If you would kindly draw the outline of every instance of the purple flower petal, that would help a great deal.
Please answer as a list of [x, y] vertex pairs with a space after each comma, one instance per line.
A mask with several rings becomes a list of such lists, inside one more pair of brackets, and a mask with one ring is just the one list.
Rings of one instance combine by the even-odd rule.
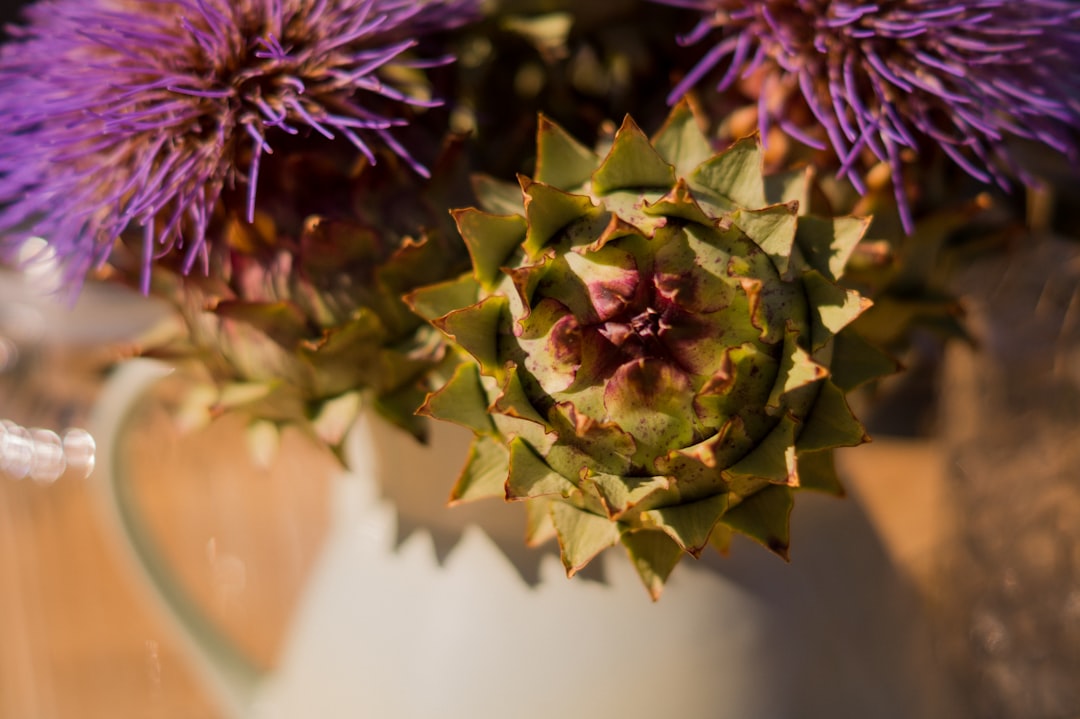
[[284, 133], [302, 133], [316, 140], [342, 135], [373, 161], [372, 145], [387, 147], [423, 175], [427, 172], [389, 132], [407, 121], [393, 114], [395, 103], [426, 107], [436, 103], [409, 95], [378, 75], [390, 66], [425, 67], [448, 59], [405, 57], [419, 34], [458, 26], [478, 17], [480, 0], [166, 0], [133, 3], [123, 0], [42, 0], [26, 10], [26, 26], [12, 28], [12, 39], [0, 52], [0, 249], [8, 253], [30, 235], [43, 236], [56, 251], [75, 287], [87, 273], [107, 259], [111, 247], [127, 228], [142, 228], [145, 290], [153, 258], [183, 247], [186, 267], [203, 257], [209, 220], [223, 190], [247, 184], [247, 219], [253, 220], [260, 159]]
[[[1075, 158], [1078, 153], [1077, 130], [1080, 126], [1080, 5], [1074, 0], [900, 0], [880, 4], [842, 0], [652, 0], [698, 12], [701, 16], [692, 37], [705, 40], [704, 24], [720, 31], [722, 36], [668, 98], [675, 101], [727, 56], [732, 63], [718, 83], [723, 90], [764, 51], [773, 79], [765, 88], [800, 88], [781, 98], [759, 101], [761, 132], [775, 123], [798, 140], [809, 139], [784, 119], [793, 97], [800, 94], [817, 119], [856, 188], [864, 186], [856, 167], [856, 155], [866, 149], [888, 164], [897, 183], [902, 175], [900, 146], [919, 148], [919, 140], [940, 145], [959, 166], [980, 180], [1007, 185], [1006, 174], [1023, 175], [1009, 151], [1007, 134], [1034, 140]], [[908, 198], [899, 187], [896, 193], [906, 230], [913, 230]]]

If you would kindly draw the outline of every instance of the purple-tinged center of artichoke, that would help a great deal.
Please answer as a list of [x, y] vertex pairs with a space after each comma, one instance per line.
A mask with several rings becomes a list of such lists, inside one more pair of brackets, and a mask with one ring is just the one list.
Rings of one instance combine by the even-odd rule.
[[653, 473], [655, 461], [673, 448], [690, 446], [715, 435], [736, 416], [748, 429], [757, 426], [765, 432], [774, 420], [765, 417], [764, 408], [775, 381], [787, 322], [805, 326], [805, 305], [794, 286], [781, 281], [768, 257], [740, 232], [673, 222], [650, 240], [639, 236], [611, 241], [598, 250], [577, 247], [520, 271], [518, 288], [535, 286], [527, 295], [504, 357], [526, 371], [522, 380], [532, 403], [541, 414], [577, 431], [616, 433], [634, 438], [633, 471]]
[[654, 358], [671, 361], [671, 354], [664, 345], [663, 340], [664, 329], [671, 326], [664, 321], [666, 313], [651, 306], [648, 306], [628, 318], [617, 317], [601, 323], [596, 330], [626, 357], [636, 359]]

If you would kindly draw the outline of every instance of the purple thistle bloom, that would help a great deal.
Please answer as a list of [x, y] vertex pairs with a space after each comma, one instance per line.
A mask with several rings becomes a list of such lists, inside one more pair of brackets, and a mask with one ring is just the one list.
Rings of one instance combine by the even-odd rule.
[[129, 227], [142, 228], [143, 286], [147, 290], [152, 259], [182, 247], [185, 272], [204, 257], [207, 228], [221, 193], [246, 182], [248, 222], [253, 220], [261, 156], [272, 151], [273, 138], [296, 133], [346, 138], [373, 163], [372, 141], [388, 147], [420, 174], [428, 173], [394, 138], [391, 129], [407, 123], [393, 105], [431, 107], [440, 103], [406, 94], [385, 75], [392, 67], [425, 68], [453, 61], [448, 57], [417, 59], [406, 56], [421, 33], [454, 27], [476, 18], [480, 0], [44, 0], [27, 9], [27, 26], [9, 28], [13, 38], [0, 52], [0, 226], [5, 250], [29, 235], [41, 235], [53, 246], [74, 284], [107, 259], [114, 241]]
[[902, 184], [901, 148], [913, 148], [928, 138], [974, 178], [1008, 187], [1005, 175], [1012, 172], [1029, 182], [1010, 154], [1005, 139], [1010, 135], [1033, 140], [1070, 155], [1077, 153], [1076, 130], [1080, 125], [1080, 3], [1075, 0], [883, 0], [879, 2], [830, 0], [653, 0], [660, 3], [699, 11], [705, 16], [680, 42], [687, 45], [699, 42], [719, 27], [724, 36], [673, 90], [668, 100], [673, 103], [725, 59], [728, 65], [717, 86], [720, 91], [761, 70], [759, 121], [763, 138], [772, 122], [796, 139], [823, 150], [822, 145], [787, 120], [789, 106], [800, 94], [823, 129], [841, 162], [840, 175], [846, 174], [861, 193], [866, 189], [854, 163], [865, 148], [890, 165], [902, 221], [909, 234], [914, 224]]

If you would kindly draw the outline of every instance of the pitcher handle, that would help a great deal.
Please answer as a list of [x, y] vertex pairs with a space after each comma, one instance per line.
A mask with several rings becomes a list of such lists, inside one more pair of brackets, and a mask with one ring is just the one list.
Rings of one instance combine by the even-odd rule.
[[133, 358], [118, 367], [107, 381], [94, 409], [91, 419], [91, 432], [98, 442], [96, 465], [90, 480], [117, 544], [135, 569], [151, 600], [192, 660], [192, 664], [227, 716], [239, 718], [251, 716], [259, 688], [267, 675], [228, 639], [201, 610], [167, 568], [167, 563], [144, 521], [124, 467], [119, 443], [127, 432], [137, 400], [147, 390], [173, 372], [173, 367], [159, 361]]

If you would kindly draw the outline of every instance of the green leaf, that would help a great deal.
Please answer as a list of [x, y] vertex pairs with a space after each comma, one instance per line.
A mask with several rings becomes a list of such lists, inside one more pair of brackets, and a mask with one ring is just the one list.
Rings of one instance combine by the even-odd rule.
[[519, 215], [492, 215], [473, 208], [467, 208], [451, 212], [472, 259], [476, 279], [485, 290], [492, 291], [502, 276], [500, 268], [508, 264], [511, 257], [524, 240], [528, 223]]
[[615, 246], [605, 246], [594, 251], [566, 253], [563, 258], [569, 270], [572, 283], [584, 286], [588, 301], [587, 307], [575, 312], [576, 316], [583, 320], [606, 320], [622, 311], [632, 302], [641, 279], [641, 274], [632, 255]]
[[489, 410], [512, 417], [522, 419], [541, 426], [546, 429], [550, 428], [549, 422], [535, 409], [528, 397], [522, 384], [518, 368], [514, 366], [510, 366], [505, 369], [500, 393], [491, 406]]
[[664, 160], [675, 167], [676, 175], [681, 178], [689, 175], [693, 169], [710, 158], [714, 154], [702, 127], [703, 123], [688, 100], [684, 97], [672, 109], [664, 124], [653, 138], [652, 143], [656, 150]]
[[525, 204], [528, 227], [523, 247], [530, 260], [536, 260], [547, 245], [559, 232], [575, 221], [598, 216], [602, 212], [587, 195], [572, 194], [539, 182], [535, 182], [521, 176], [522, 189], [526, 197]]
[[556, 536], [555, 528], [551, 518], [551, 507], [552, 501], [544, 498], [537, 498], [525, 501], [526, 515], [526, 530], [525, 539], [527, 546], [534, 547], [539, 545]]
[[963, 323], [963, 308], [954, 296], [932, 294], [925, 291], [915, 298], [884, 295], [876, 298], [872, 307], [856, 319], [852, 326], [861, 336], [873, 344], [883, 347], [888, 347], [909, 342], [911, 328], [915, 326], [932, 330], [938, 335], [946, 339], [957, 338], [974, 342]]
[[219, 391], [215, 405], [220, 408], [229, 409], [251, 404], [267, 398], [278, 389], [280, 382], [230, 382], [222, 386]]
[[404, 300], [413, 312], [429, 321], [433, 321], [454, 311], [476, 304], [479, 299], [479, 285], [472, 274], [463, 274], [457, 278], [424, 287], [405, 295]]
[[[709, 344], [709, 339], [720, 339], [710, 330], [705, 329], [710, 323], [703, 315], [710, 315], [729, 307], [736, 291], [732, 283], [725, 277], [726, 255], [711, 245], [708, 240], [716, 238], [717, 234], [704, 228], [695, 228], [694, 232], [687, 233], [676, 225], [658, 229], [656, 236], [657, 244], [653, 262], [654, 283], [664, 297], [672, 300], [683, 310], [695, 315], [695, 321], [685, 324], [698, 327], [708, 335], [695, 338], [693, 332], [689, 332], [687, 352], [695, 355], [702, 351], [701, 344]], [[693, 372], [716, 364], [715, 351], [709, 347], [699, 363], [694, 363]], [[716, 324], [727, 325], [729, 321], [725, 318]], [[726, 345], [730, 338], [725, 338], [722, 344]]]
[[557, 403], [549, 416], [556, 425], [561, 441], [555, 444], [547, 458], [550, 465], [558, 467], [568, 474], [576, 474], [585, 466], [592, 466], [596, 471], [620, 475], [628, 473], [632, 465], [637, 444], [631, 435], [612, 422], [596, 421], [582, 411], [571, 401]]
[[507, 449], [499, 442], [487, 436], [479, 436], [474, 438], [470, 448], [466, 463], [451, 492], [450, 499], [451, 505], [487, 498], [504, 497], [508, 468]]
[[692, 184], [700, 186], [741, 208], [755, 209], [765, 207], [768, 203], [764, 194], [763, 171], [763, 155], [757, 135], [740, 139], [729, 148], [698, 167], [690, 177]]
[[729, 432], [728, 442], [737, 442], [739, 448], [729, 444], [726, 451], [719, 453], [728, 458], [718, 466], [726, 466], [746, 452], [754, 441], [747, 432], [759, 436], [767, 432], [775, 422], [774, 416], [762, 411], [761, 404], [763, 399], [767, 398], [776, 380], [779, 360], [749, 344], [725, 349], [725, 360], [718, 370], [702, 387], [695, 402], [700, 419], [710, 427], [721, 428], [729, 421], [739, 420], [725, 431]]
[[703, 210], [697, 202], [684, 178], [679, 177], [674, 188], [664, 196], [652, 204], [645, 203], [641, 209], [647, 215], [655, 217], [678, 217], [688, 221], [711, 226], [715, 220]]
[[517, 500], [548, 496], [557, 496], [568, 498], [579, 493], [577, 486], [571, 481], [554, 470], [535, 453], [528, 443], [517, 436], [509, 441], [509, 474], [506, 481], [505, 496], [506, 500]]
[[708, 543], [710, 534], [717, 523], [728, 508], [728, 494], [719, 494], [696, 502], [649, 510], [641, 513], [641, 520], [643, 525], [661, 530], [675, 541], [680, 548], [697, 557]]
[[635, 530], [622, 533], [621, 541], [626, 549], [633, 564], [653, 601], [657, 601], [660, 597], [665, 583], [671, 572], [684, 555], [683, 550], [664, 532], [648, 530]]
[[818, 452], [800, 452], [797, 459], [799, 479], [799, 487], [803, 489], [812, 490], [839, 497], [844, 497], [845, 493], [835, 466], [834, 453], [831, 449]]
[[[738, 277], [738, 286], [743, 292], [746, 299], [747, 313], [750, 324], [760, 331], [759, 342], [772, 345], [780, 341], [779, 333], [782, 329], [779, 323], [769, 323], [770, 315], [767, 311], [767, 307], [762, 301], [762, 290], [764, 286], [764, 282], [758, 279], [743, 277]], [[741, 312], [735, 316], [741, 321], [743, 317]], [[732, 258], [731, 266], [736, 265], [736, 259]], [[750, 340], [747, 336], [745, 340]]]
[[382, 361], [390, 352], [384, 345], [388, 338], [386, 329], [378, 315], [371, 308], [359, 307], [347, 322], [325, 330], [318, 339], [302, 342], [297, 353], [312, 363], [317, 370], [312, 390], [317, 397], [351, 390], [359, 384], [381, 384], [384, 388], [400, 383], [404, 378], [413, 376], [427, 364], [427, 360], [419, 357], [412, 358], [397, 354], [395, 364], [391, 366]]
[[794, 403], [793, 393], [800, 389], [823, 379], [828, 375], [828, 371], [813, 360], [809, 354], [798, 345], [798, 332], [786, 331], [784, 338], [784, 346], [777, 378], [766, 404], [766, 409], [772, 413], [776, 413], [781, 409]]
[[800, 452], [810, 452], [843, 446], [856, 446], [871, 440], [851, 411], [847, 403], [842, 390], [830, 380], [826, 380], [822, 385], [816, 402], [797, 440], [797, 447]]
[[480, 364], [481, 373], [490, 376], [502, 376], [502, 366], [498, 359], [497, 346], [500, 324], [503, 320], [506, 310], [507, 300], [502, 296], [491, 296], [474, 305], [450, 313], [432, 322], [441, 330], [456, 341], [461, 347], [474, 356]]
[[585, 184], [600, 163], [600, 158], [591, 150], [580, 143], [560, 127], [541, 114], [539, 118], [537, 136], [537, 156], [535, 174], [535, 179], [540, 182], [557, 187], [572, 189], [580, 187]]
[[860, 314], [871, 306], [871, 302], [853, 290], [848, 290], [830, 281], [815, 270], [809, 270], [801, 277], [809, 302], [811, 326], [812, 350], [816, 352]]
[[798, 222], [796, 204], [790, 203], [753, 210], [741, 209], [732, 214], [732, 221], [769, 256], [782, 278], [787, 275]]
[[735, 530], [758, 542], [787, 561], [790, 544], [790, 513], [794, 503], [792, 488], [780, 485], [772, 485], [748, 497], [727, 512], [721, 521]]
[[584, 246], [580, 245], [575, 246], [575, 251], [582, 249], [592, 252], [604, 249], [607, 244], [617, 239], [633, 236], [644, 238], [648, 236], [644, 230], [624, 220], [616, 214], [612, 213], [606, 226], [600, 232], [596, 239]]
[[660, 476], [650, 477], [628, 477], [586, 470], [583, 474], [582, 481], [592, 484], [596, 489], [610, 518], [617, 519], [650, 496], [670, 488], [671, 482], [667, 477]]
[[[607, 245], [591, 252], [583, 247], [520, 270], [515, 270], [511, 275], [524, 309], [526, 302], [530, 304], [540, 297], [546, 297], [544, 301], [561, 303], [582, 324], [592, 324], [608, 320], [612, 314], [621, 311], [632, 298], [640, 278], [632, 256], [618, 247]], [[537, 295], [533, 294], [543, 280], [543, 290]], [[515, 309], [514, 316], [521, 316], [526, 312]], [[540, 301], [534, 311], [544, 302]]]
[[775, 173], [765, 176], [764, 181], [766, 198], [769, 204], [797, 203], [798, 213], [804, 216], [809, 209], [809, 190], [812, 168], [807, 167], [799, 169]]
[[562, 561], [569, 577], [571, 577], [588, 564], [597, 554], [618, 542], [620, 538], [620, 534], [617, 523], [605, 518], [577, 508], [563, 502], [553, 502], [551, 509], [551, 515], [559, 542]]
[[516, 214], [524, 217], [523, 195], [519, 184], [495, 179], [486, 175], [473, 175], [472, 180], [472, 187], [481, 209], [492, 214], [503, 215]]
[[723, 473], [734, 482], [737, 477], [751, 477], [764, 479], [772, 483], [794, 485], [797, 477], [796, 464], [795, 434], [798, 424], [790, 415], [785, 414], [775, 426], [750, 452]]
[[417, 415], [418, 409], [425, 402], [428, 392], [420, 380], [404, 384], [391, 392], [380, 393], [373, 398], [372, 405], [379, 416], [412, 435], [418, 442], [427, 443], [428, 422], [424, 418]]
[[429, 395], [417, 413], [437, 419], [455, 423], [481, 434], [491, 434], [495, 432], [495, 428], [487, 409], [489, 403], [480, 378], [479, 369], [474, 362], [463, 362], [455, 370], [448, 382], [439, 390]]
[[849, 328], [836, 335], [830, 365], [831, 380], [844, 392], [849, 392], [864, 383], [880, 377], [892, 374], [900, 370], [900, 364], [884, 351], [862, 338], [860, 334]]
[[716, 451], [723, 451], [724, 441], [731, 425], [730, 421], [722, 427], [720, 431], [695, 445], [670, 451], [666, 456], [659, 457], [655, 463], [655, 470], [674, 479], [674, 490], [684, 496], [704, 496], [711, 493], [727, 491], [728, 485], [722, 474], [723, 467], [718, 466]]
[[634, 438], [638, 448], [635, 458], [635, 463], [643, 463], [646, 457], [654, 457], [673, 448], [687, 446], [693, 439], [693, 391], [687, 375], [671, 363], [653, 359], [643, 359], [622, 364], [605, 386], [604, 403], [610, 419]]
[[544, 298], [520, 323], [521, 334], [517, 337], [518, 346], [525, 352], [523, 364], [528, 372], [548, 395], [566, 390], [574, 381], [581, 364], [581, 334], [579, 322], [562, 303], [550, 298]]
[[215, 410], [220, 392], [212, 383], [192, 380], [190, 385], [179, 400], [177, 406], [173, 411], [173, 420], [180, 431], [187, 432], [203, 429], [208, 426], [217, 414]]
[[592, 189], [595, 194], [603, 195], [619, 190], [670, 188], [675, 184], [675, 170], [657, 151], [643, 132], [630, 117], [626, 116], [621, 127], [617, 132], [611, 149], [592, 177]]
[[716, 551], [725, 556], [729, 554], [730, 548], [730, 544], [733, 534], [732, 528], [721, 522], [717, 524], [710, 536], [709, 543]]
[[220, 317], [251, 325], [283, 347], [291, 349], [295, 347], [310, 334], [306, 317], [301, 309], [291, 302], [284, 301], [269, 303], [225, 300], [217, 303], [212, 311]]
[[362, 404], [362, 394], [357, 391], [347, 392], [325, 401], [321, 404], [311, 423], [317, 436], [331, 446], [337, 446], [343, 441], [346, 434], [356, 420]]
[[849, 217], [824, 218], [816, 216], [804, 216], [799, 219], [796, 237], [796, 242], [810, 266], [832, 281], [838, 281], [843, 274], [847, 261], [856, 246], [865, 234], [870, 222], [869, 218]]

